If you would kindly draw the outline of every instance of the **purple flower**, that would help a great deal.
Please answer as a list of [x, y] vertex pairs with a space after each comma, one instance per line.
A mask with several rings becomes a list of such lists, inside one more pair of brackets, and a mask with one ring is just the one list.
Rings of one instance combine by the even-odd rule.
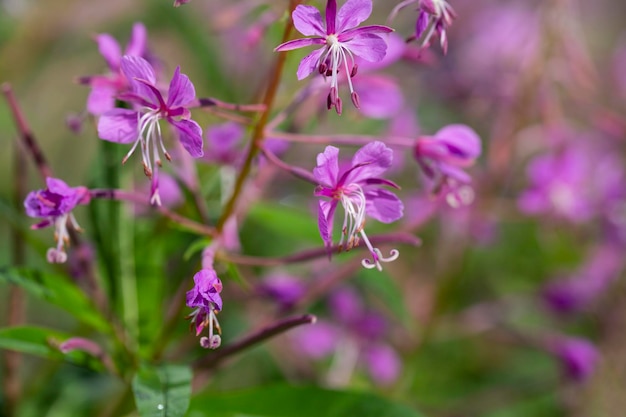
[[379, 25], [356, 27], [369, 17], [372, 11], [372, 0], [349, 0], [337, 11], [337, 0], [328, 0], [325, 15], [325, 22], [318, 10], [314, 6], [298, 5], [292, 15], [294, 25], [299, 32], [306, 36], [313, 37], [292, 40], [275, 47], [275, 51], [287, 51], [313, 45], [324, 45], [323, 47], [312, 52], [302, 60], [297, 71], [297, 76], [300, 81], [317, 69], [322, 75], [331, 77], [331, 86], [327, 101], [328, 109], [335, 108], [339, 115], [342, 110], [342, 101], [338, 94], [338, 75], [340, 70], [344, 69], [351, 94], [351, 99], [355, 107], [359, 108], [359, 96], [354, 90], [351, 79], [358, 71], [354, 56], [358, 56], [367, 61], [374, 62], [381, 61], [385, 55], [388, 44], [377, 34], [393, 32], [391, 28]]
[[591, 220], [594, 216], [610, 214], [605, 212], [623, 201], [623, 183], [625, 175], [622, 162], [610, 147], [604, 147], [600, 138], [593, 136], [585, 136], [559, 146], [552, 152], [535, 157], [528, 166], [527, 172], [530, 182], [529, 188], [522, 193], [518, 200], [518, 206], [522, 212], [532, 215], [549, 214], [563, 218], [574, 223], [581, 223]]
[[381, 262], [389, 262], [398, 258], [399, 252], [394, 248], [388, 258], [383, 257], [380, 250], [372, 246], [364, 230], [366, 214], [384, 223], [392, 223], [403, 216], [403, 203], [392, 193], [380, 187], [384, 185], [399, 188], [396, 184], [379, 176], [392, 165], [393, 151], [381, 142], [376, 141], [366, 145], [356, 152], [348, 169], [340, 171], [338, 157], [339, 149], [328, 145], [324, 152], [317, 155], [317, 167], [312, 171], [319, 184], [315, 191], [316, 196], [326, 198], [319, 201], [319, 210], [318, 221], [320, 233], [325, 245], [329, 250], [332, 245], [332, 233], [334, 216], [338, 203], [344, 207], [344, 219], [341, 239], [339, 243], [340, 250], [344, 249], [349, 250], [358, 244], [361, 238], [372, 254], [373, 262], [368, 259], [362, 261], [363, 266], [369, 269], [375, 268], [382, 270]]
[[557, 359], [561, 361], [565, 375], [572, 380], [576, 382], [583, 382], [589, 378], [594, 371], [599, 358], [598, 351], [592, 343], [585, 339], [569, 337], [560, 337], [550, 343], [549, 349]]
[[385, 319], [376, 312], [366, 309], [358, 293], [351, 288], [345, 287], [333, 293], [328, 301], [330, 313], [333, 318], [333, 323], [322, 321], [318, 321], [315, 325], [300, 329], [294, 333], [294, 339], [300, 352], [314, 359], [320, 359], [331, 354], [335, 355], [334, 363], [343, 363], [336, 369], [331, 369], [328, 376], [329, 382], [338, 385], [347, 383], [354, 367], [360, 363], [368, 372], [373, 381], [380, 385], [387, 385], [394, 382], [401, 372], [401, 362], [395, 350], [385, 342], [385, 337], [388, 330], [388, 325]]
[[610, 244], [596, 248], [587, 261], [570, 277], [550, 282], [544, 290], [543, 295], [547, 304], [552, 310], [562, 313], [568, 313], [581, 310], [602, 294], [613, 281], [617, 279], [624, 265], [622, 250], [620, 246]]
[[[215, 348], [219, 347], [221, 340], [220, 336], [221, 330], [216, 316], [218, 312], [222, 310], [222, 300], [220, 294], [223, 285], [213, 269], [202, 269], [194, 275], [194, 287], [186, 293], [186, 305], [191, 308], [196, 308], [188, 317], [191, 321], [192, 328], [195, 327], [196, 336], [200, 335], [204, 328], [208, 326], [209, 332], [209, 337], [200, 343], [204, 346], [202, 347]], [[218, 334], [214, 334], [214, 328], [215, 328]]]
[[[114, 108], [115, 106], [115, 97], [120, 93], [127, 91], [130, 86], [128, 80], [121, 70], [121, 66], [122, 54], [120, 46], [116, 40], [109, 34], [99, 34], [94, 37], [100, 52], [107, 64], [109, 69], [109, 74], [89, 76], [80, 78], [80, 82], [90, 86], [91, 90], [87, 102], [87, 109], [89, 113], [96, 115], [100, 115]], [[124, 53], [126, 55], [145, 57], [147, 56], [147, 35], [145, 26], [140, 23], [134, 23], [132, 30], [131, 37]]]
[[178, 7], [183, 4], [186, 4], [190, 2], [190, 0], [175, 0], [174, 3], [174, 7]]
[[55, 238], [57, 242], [56, 248], [50, 248], [47, 252], [47, 260], [51, 263], [63, 263], [67, 260], [67, 256], [64, 250], [64, 245], [69, 243], [69, 234], [67, 228], [68, 220], [74, 229], [81, 230], [75, 218], [71, 212], [77, 204], [88, 204], [90, 200], [90, 195], [87, 187], [70, 187], [62, 180], [48, 177], [46, 180], [47, 189], [34, 191], [28, 194], [24, 202], [25, 209], [28, 216], [38, 218], [43, 218], [43, 221], [32, 226], [33, 229], [38, 229], [54, 224], [55, 228]]
[[286, 309], [292, 307], [304, 294], [307, 286], [300, 280], [293, 276], [282, 273], [278, 273], [267, 276], [257, 288], [258, 292], [263, 296], [270, 298], [277, 302], [280, 306]]
[[408, 39], [408, 41], [423, 38], [421, 43], [422, 47], [428, 47], [432, 37], [436, 34], [440, 39], [440, 44], [445, 55], [447, 52], [448, 44], [446, 30], [452, 23], [456, 15], [454, 11], [447, 1], [443, 0], [405, 0], [396, 6], [391, 13], [392, 17], [401, 9], [413, 3], [418, 3], [418, 9], [419, 13], [415, 28], [415, 34]]
[[414, 156], [427, 178], [434, 182], [434, 191], [437, 192], [446, 187], [450, 192], [448, 202], [455, 206], [455, 198], [461, 202], [466, 200], [463, 194], [467, 189], [457, 187], [458, 183], [465, 184], [471, 182], [471, 177], [462, 169], [472, 165], [481, 153], [481, 142], [477, 134], [468, 126], [458, 124], [447, 126], [441, 129], [433, 137], [419, 137], [414, 150]]
[[101, 139], [118, 143], [135, 143], [122, 162], [127, 160], [137, 147], [141, 148], [144, 170], [147, 176], [152, 178], [153, 188], [151, 198], [151, 204], [161, 205], [158, 190], [158, 168], [161, 164], [159, 153], [162, 151], [167, 160], [172, 159], [164, 147], [159, 121], [163, 119], [173, 128], [183, 146], [191, 156], [197, 158], [203, 155], [202, 129], [196, 122], [190, 119], [189, 107], [195, 99], [195, 89], [188, 77], [180, 72], [180, 67], [177, 67], [170, 83], [166, 100], [156, 86], [156, 78], [153, 67], [143, 58], [135, 56], [123, 56], [121, 63], [121, 70], [131, 84], [131, 91], [122, 95], [121, 98], [135, 104], [140, 110], [116, 108], [107, 112], [100, 117], [98, 124], [98, 134]]

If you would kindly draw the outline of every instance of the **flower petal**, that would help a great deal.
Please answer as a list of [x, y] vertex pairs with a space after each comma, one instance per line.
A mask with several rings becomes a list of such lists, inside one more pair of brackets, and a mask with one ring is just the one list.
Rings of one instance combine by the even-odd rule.
[[143, 57], [146, 53], [147, 41], [147, 32], [145, 26], [141, 23], [138, 22], [133, 25], [131, 36], [125, 51], [125, 55], [131, 55]]
[[[134, 93], [156, 106], [159, 106], [159, 100], [153, 91], [147, 85], [155, 86], [156, 82], [156, 78], [153, 67], [144, 59], [138, 56], [126, 55], [122, 57], [121, 65], [121, 69], [131, 85]], [[139, 82], [136, 80], [143, 80], [144, 82]]]
[[393, 151], [383, 143], [379, 141], [375, 141], [364, 146], [356, 152], [352, 160], [352, 167], [354, 167], [344, 180], [347, 184], [360, 182], [370, 178], [379, 176], [390, 167], [393, 159]]
[[375, 62], [381, 61], [385, 56], [387, 47], [385, 40], [376, 34], [368, 33], [364, 33], [354, 37], [350, 40], [343, 43], [352, 53], [367, 61]]
[[321, 48], [314, 51], [302, 59], [298, 68], [297, 73], [297, 77], [299, 81], [305, 78], [315, 71], [318, 67], [318, 63], [321, 56], [325, 49], [326, 48]]
[[118, 43], [111, 35], [107, 34], [98, 34], [95, 39], [100, 53], [103, 57], [112, 72], [116, 72], [120, 69], [121, 51], [120, 47]]
[[292, 50], [313, 45], [322, 45], [326, 43], [323, 38], [316, 37], [314, 38], [305, 38], [292, 40], [284, 43], [278, 46], [274, 50], [275, 52], [279, 52]]
[[114, 87], [107, 85], [97, 85], [92, 88], [87, 100], [87, 108], [88, 112], [94, 115], [100, 115], [114, 108], [115, 106], [115, 95], [117, 91]]
[[330, 256], [330, 249], [332, 246], [332, 239], [333, 223], [334, 215], [337, 205], [337, 200], [328, 201], [324, 200], [319, 200], [318, 215], [318, 225], [321, 237], [324, 242], [325, 247], [329, 252]]
[[480, 138], [473, 129], [465, 125], [459, 124], [452, 124], [440, 129], [435, 135], [438, 141], [445, 143], [452, 155], [462, 158], [469, 159], [474, 159], [481, 155], [481, 143]]
[[292, 14], [292, 18], [294, 26], [300, 33], [306, 36], [311, 36], [315, 35], [325, 37], [326, 33], [324, 29], [324, 24], [320, 13], [318, 9], [312, 6], [304, 5], [298, 5]]
[[394, 117], [403, 109], [404, 99], [401, 89], [393, 79], [382, 76], [366, 75], [353, 78], [354, 89], [359, 92], [360, 106], [359, 110], [367, 117], [381, 119], [386, 119]]
[[189, 79], [187, 75], [180, 73], [180, 67], [177, 66], [169, 86], [167, 103], [167, 107], [170, 108], [181, 107], [186, 105], [195, 99], [196, 95], [194, 86]]
[[332, 146], [327, 146], [324, 151], [324, 152], [317, 155], [317, 167], [313, 169], [313, 174], [318, 181], [329, 188], [335, 188], [337, 181], [339, 169], [338, 160], [339, 149]]
[[340, 33], [348, 29], [356, 27], [370, 16], [372, 11], [372, 0], [348, 0], [340, 9], [337, 15], [337, 22], [336, 33]]
[[400, 199], [390, 191], [382, 189], [374, 189], [368, 191], [365, 193], [366, 201], [366, 213], [371, 217], [383, 223], [390, 223], [400, 219], [403, 215], [404, 206]]
[[202, 129], [194, 120], [186, 120], [184, 119], [179, 121], [169, 118], [168, 122], [175, 127], [178, 133], [180, 142], [193, 158], [203, 157], [203, 148]]
[[116, 108], [109, 111], [103, 114], [98, 121], [97, 129], [99, 138], [109, 141], [119, 143], [130, 143], [135, 141], [138, 137], [138, 126], [139, 114], [133, 110]]
[[387, 345], [383, 344], [370, 345], [365, 351], [364, 356], [365, 362], [367, 366], [368, 372], [371, 378], [376, 384], [383, 385], [387, 385], [396, 381], [400, 375], [402, 368], [402, 364], [400, 359], [394, 349]]

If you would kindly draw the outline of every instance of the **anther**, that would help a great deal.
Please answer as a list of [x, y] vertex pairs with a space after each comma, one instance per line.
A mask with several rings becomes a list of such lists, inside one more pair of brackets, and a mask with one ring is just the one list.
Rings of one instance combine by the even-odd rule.
[[355, 63], [352, 68], [351, 70], [350, 77], [352, 78], [356, 76], [357, 74], [358, 68], [358, 64]]

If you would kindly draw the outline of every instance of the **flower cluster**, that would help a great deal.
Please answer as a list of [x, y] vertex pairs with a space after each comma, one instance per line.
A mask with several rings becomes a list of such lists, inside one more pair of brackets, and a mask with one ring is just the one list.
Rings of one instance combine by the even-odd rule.
[[29, 193], [24, 202], [27, 216], [44, 219], [39, 223], [32, 225], [33, 230], [55, 225], [55, 239], [57, 243], [56, 247], [48, 249], [46, 257], [49, 263], [63, 263], [68, 259], [64, 247], [70, 244], [70, 235], [67, 227], [68, 223], [78, 232], [80, 228], [72, 212], [75, 207], [80, 204], [88, 204], [90, 200], [90, 194], [86, 187], [69, 187], [63, 180], [47, 177], [46, 182], [47, 188]]
[[186, 303], [188, 307], [195, 309], [188, 317], [191, 321], [192, 329], [195, 329], [196, 336], [199, 336], [205, 328], [208, 328], [209, 337], [202, 337], [200, 341], [201, 345], [205, 348], [216, 349], [221, 345], [221, 330], [216, 314], [222, 310], [222, 300], [220, 294], [222, 290], [222, 283], [213, 269], [202, 269], [194, 275], [194, 287], [186, 295]]

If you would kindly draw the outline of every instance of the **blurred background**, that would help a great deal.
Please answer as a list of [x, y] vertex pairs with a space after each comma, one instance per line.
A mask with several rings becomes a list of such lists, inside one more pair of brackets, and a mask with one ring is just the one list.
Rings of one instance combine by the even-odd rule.
[[[206, 379], [210, 391], [254, 386], [282, 380], [372, 391], [415, 407], [426, 416], [551, 417], [614, 417], [626, 411], [626, 292], [623, 277], [626, 236], [626, 50], [626, 3], [616, 0], [581, 1], [573, 0], [450, 0], [457, 17], [447, 31], [449, 46], [445, 57], [436, 41], [421, 52], [416, 42], [405, 44], [393, 65], [369, 71], [383, 78], [389, 96], [388, 104], [362, 113], [345, 104], [343, 116], [318, 111], [315, 99], [295, 114], [288, 129], [318, 134], [350, 133], [429, 137], [448, 124], [461, 123], [472, 127], [482, 139], [482, 155], [468, 171], [472, 178], [470, 195], [452, 208], [444, 196], [433, 196], [410, 152], [397, 153], [392, 178], [401, 185], [406, 215], [394, 229], [414, 232], [422, 241], [420, 248], [401, 247], [401, 258], [382, 273], [349, 268], [349, 256], [280, 268], [243, 267], [225, 273], [224, 342], [271, 317], [299, 309], [319, 315], [315, 330], [295, 332], [241, 356]], [[106, 67], [92, 36], [108, 32], [124, 46], [136, 21], [146, 24], [150, 50], [168, 80], [177, 65], [193, 80], [198, 96], [248, 104], [257, 101], [284, 24], [287, 1], [229, 1], [195, 0], [175, 10], [169, 0], [47, 1], [0, 0], [0, 82], [10, 82], [29, 122], [56, 175], [71, 185], [101, 186], [103, 151], [92, 117], [84, 116], [88, 88], [77, 83], [79, 77], [102, 73]], [[261, 200], [240, 223], [241, 252], [258, 256], [282, 256], [295, 248], [320, 245], [311, 190], [274, 171], [275, 181], [264, 181]], [[123, 209], [134, 234], [135, 270], [140, 288], [156, 288], [146, 299], [161, 300], [149, 328], [159, 328], [166, 298], [197, 269], [199, 254], [182, 257], [195, 238], [175, 229], [169, 236], [158, 217], [136, 218], [131, 210]], [[16, 415], [87, 415], [120, 389], [118, 382], [71, 365], [46, 365], [45, 373], [36, 372], [40, 362], [26, 355], [21, 371], [23, 398], [34, 399]], [[16, 128], [5, 101], [0, 103], [0, 135], [5, 151], [0, 154], [0, 265], [12, 265], [11, 226], [21, 230], [29, 245], [25, 264], [50, 269], [42, 255], [52, 239], [50, 231], [27, 232], [31, 222], [14, 202]], [[27, 322], [68, 330], [77, 324], [54, 308], [27, 298]], [[301, 86], [294, 73], [306, 50], [290, 53], [276, 107], [283, 108]], [[291, 304], [314, 282], [343, 268], [348, 271], [307, 306]], [[292, 145], [282, 157], [309, 170], [322, 145]], [[174, 333], [185, 355], [168, 346], [171, 357], [186, 358], [201, 355], [181, 319]], [[400, 11], [392, 24], [399, 40], [411, 36], [417, 16], [415, 4]], [[220, 194], [213, 189], [216, 170], [208, 165], [198, 168], [209, 207], [218, 209]], [[146, 186], [138, 162], [120, 167], [119, 184], [126, 188]], [[384, 24], [395, 2], [374, 0], [374, 13], [367, 24]], [[204, 129], [225, 122], [213, 114], [193, 114]], [[29, 160], [27, 178], [29, 191], [44, 186]], [[8, 285], [0, 286], [0, 306], [10, 305]], [[79, 223], [90, 224], [98, 215], [77, 212]], [[68, 129], [68, 120], [82, 119], [80, 132]], [[47, 381], [67, 382], [78, 396]], [[373, 232], [389, 230], [371, 222]], [[97, 240], [87, 226], [86, 240]], [[126, 151], [115, 153], [118, 162]]]

